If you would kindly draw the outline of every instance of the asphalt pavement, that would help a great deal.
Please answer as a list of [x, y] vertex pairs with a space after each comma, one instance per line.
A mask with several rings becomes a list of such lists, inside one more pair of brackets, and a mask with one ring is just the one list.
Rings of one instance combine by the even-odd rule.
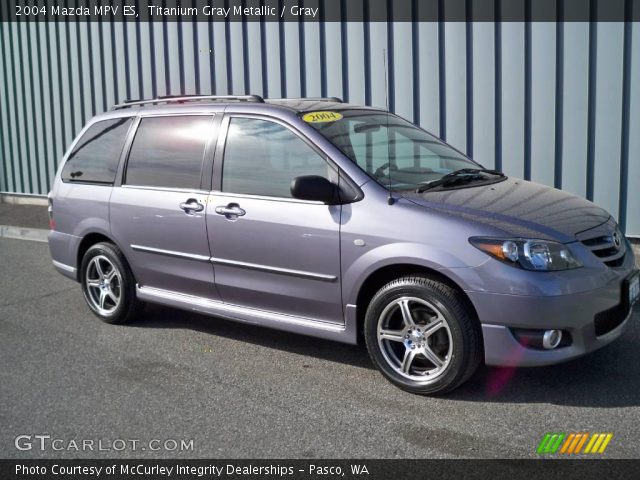
[[[103, 324], [86, 308], [79, 285], [57, 274], [51, 264], [46, 243], [0, 239], [0, 448], [0, 458], [183, 458], [359, 458], [536, 457], [535, 449], [546, 432], [612, 432], [614, 436], [603, 456], [609, 458], [638, 457], [640, 441], [640, 311], [637, 307], [623, 338], [588, 356], [562, 365], [532, 369], [481, 369], [470, 382], [443, 398], [421, 397], [402, 392], [387, 382], [373, 367], [363, 347], [344, 345], [159, 307], [149, 307], [138, 321], [124, 327]], [[167, 440], [188, 445], [181, 451], [163, 443]], [[42, 450], [35, 435], [51, 436]], [[83, 449], [82, 441], [94, 440], [94, 450]], [[98, 440], [112, 449], [97, 451]], [[134, 451], [131, 440], [139, 441]]]

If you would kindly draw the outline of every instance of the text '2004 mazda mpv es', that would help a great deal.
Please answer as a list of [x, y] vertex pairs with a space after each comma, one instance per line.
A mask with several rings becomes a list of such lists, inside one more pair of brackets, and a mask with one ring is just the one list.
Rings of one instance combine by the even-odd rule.
[[450, 391], [470, 377], [482, 361], [490, 365], [530, 366], [551, 364], [577, 357], [609, 343], [623, 332], [639, 290], [632, 249], [611, 215], [577, 196], [485, 169], [424, 130], [383, 110], [341, 103], [338, 99], [298, 99], [264, 100], [257, 96], [235, 97], [179, 97], [125, 103], [91, 120], [72, 144], [60, 167], [50, 196], [50, 248], [56, 270], [80, 283], [91, 311], [108, 323], [122, 323], [134, 317], [144, 302], [153, 302], [230, 319], [350, 343], [363, 336], [374, 364], [394, 385], [424, 395]]

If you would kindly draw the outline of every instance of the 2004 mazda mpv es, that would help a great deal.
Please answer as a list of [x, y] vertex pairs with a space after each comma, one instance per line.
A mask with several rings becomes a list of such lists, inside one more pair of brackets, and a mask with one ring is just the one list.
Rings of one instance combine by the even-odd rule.
[[49, 196], [51, 227], [49, 242], [55, 268], [80, 283], [88, 306], [100, 319], [114, 324], [135, 318], [143, 302], [153, 302], [234, 320], [350, 343], [363, 336], [374, 365], [394, 384], [413, 393], [432, 394], [450, 391], [468, 379], [480, 364], [520, 366], [546, 365], [578, 357], [610, 342], [621, 334], [640, 291], [631, 247], [611, 216], [593, 203], [564, 192], [486, 169], [427, 132], [384, 110], [340, 103], [339, 99], [294, 99], [264, 100], [258, 97], [176, 97], [126, 103], [89, 121], [64, 157]]

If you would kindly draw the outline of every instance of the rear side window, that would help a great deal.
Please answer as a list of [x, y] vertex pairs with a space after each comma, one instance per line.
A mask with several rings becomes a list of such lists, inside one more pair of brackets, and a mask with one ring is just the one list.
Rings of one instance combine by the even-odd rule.
[[290, 185], [295, 176], [316, 175], [330, 179], [332, 171], [328, 163], [292, 131], [279, 124], [265, 120], [239, 117], [230, 119], [224, 155], [222, 179], [222, 190], [226, 192], [264, 196], [291, 198]]
[[107, 120], [96, 122], [85, 132], [74, 148], [64, 166], [61, 174], [63, 182], [97, 183], [110, 184], [114, 183], [120, 157], [131, 122], [131, 118], [118, 118], [120, 119]]
[[212, 116], [199, 116], [150, 117], [142, 119], [135, 136], [128, 159], [126, 177], [126, 185], [174, 188], [199, 189], [205, 149], [212, 133]]

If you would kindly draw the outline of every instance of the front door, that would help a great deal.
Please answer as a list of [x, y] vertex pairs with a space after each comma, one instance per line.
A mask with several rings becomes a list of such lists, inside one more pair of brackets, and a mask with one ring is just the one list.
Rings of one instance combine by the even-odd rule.
[[341, 207], [293, 199], [290, 192], [291, 179], [304, 175], [320, 175], [335, 181], [336, 172], [326, 159], [286, 125], [274, 120], [248, 116], [231, 116], [224, 119], [221, 135], [226, 135], [222, 168], [217, 168], [219, 187], [211, 193], [207, 216], [207, 226], [218, 289], [224, 302], [304, 318], [335, 323], [343, 323], [341, 295], [339, 241]]

